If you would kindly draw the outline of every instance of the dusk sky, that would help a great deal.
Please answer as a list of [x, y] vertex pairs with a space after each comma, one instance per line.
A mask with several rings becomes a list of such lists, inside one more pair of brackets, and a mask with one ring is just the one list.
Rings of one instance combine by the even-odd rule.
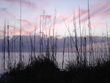
[[[36, 34], [39, 34], [40, 28], [40, 21], [41, 19], [41, 24], [43, 32], [43, 33], [48, 35], [49, 31], [49, 29], [52, 29], [54, 25], [55, 34], [62, 36], [68, 36], [68, 32], [66, 26], [68, 26], [68, 27], [71, 32], [74, 31], [73, 22], [74, 22], [73, 17], [75, 16], [76, 21], [77, 31], [79, 31], [79, 8], [80, 10], [81, 28], [81, 30], [86, 30], [86, 34], [88, 35], [88, 0], [21, 0], [21, 20], [20, 19], [20, 0], [0, 0], [0, 35], [4, 34], [3, 33], [4, 21], [6, 21], [6, 23], [10, 25], [10, 34], [13, 35], [19, 35], [20, 24], [20, 20], [21, 22], [22, 30], [22, 34], [25, 35], [33, 34], [34, 33], [36, 27]], [[110, 31], [110, 0], [89, 0], [90, 6], [89, 4], [90, 12], [91, 24], [92, 34], [96, 36], [102, 36], [102, 32], [105, 36], [106, 34], [106, 23], [108, 31]], [[51, 35], [53, 34], [51, 33], [50, 33]], [[15, 30], [14, 28], [15, 26]]]

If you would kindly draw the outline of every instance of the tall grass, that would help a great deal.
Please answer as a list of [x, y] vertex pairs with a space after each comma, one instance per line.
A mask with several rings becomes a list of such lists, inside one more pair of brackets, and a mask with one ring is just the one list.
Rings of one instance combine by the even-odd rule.
[[20, 1], [20, 33], [19, 46], [19, 62], [21, 65], [22, 61], [22, 22], [21, 24], [22, 16], [22, 7], [21, 0]]
[[[59, 40], [57, 37], [57, 32], [55, 33], [56, 14], [56, 10], [55, 12], [53, 22], [53, 26], [49, 29], [49, 33], [44, 34], [44, 28], [46, 28], [46, 23], [45, 14], [43, 11], [43, 21], [40, 16], [40, 30], [39, 35], [40, 33], [39, 40], [39, 52], [37, 56], [36, 51], [37, 47], [36, 49], [37, 44], [36, 37], [36, 26], [35, 28], [34, 35], [30, 34], [29, 37], [30, 37], [29, 41], [27, 38], [27, 47], [30, 49], [29, 54], [29, 61], [27, 66], [25, 67], [23, 63], [23, 50], [25, 50], [25, 48], [23, 48], [23, 44], [22, 31], [22, 22], [21, 24], [22, 16], [22, 6], [20, 1], [20, 26], [19, 45], [19, 61], [17, 65], [13, 69], [12, 64], [11, 53], [10, 54], [11, 51], [15, 53], [16, 39], [14, 36], [11, 44], [11, 39], [9, 39], [10, 33], [10, 28], [9, 23], [7, 26], [5, 22], [4, 25], [4, 32], [3, 37], [4, 35], [3, 44], [3, 57], [4, 61], [3, 66], [4, 72], [6, 72], [6, 67], [5, 69], [6, 61], [5, 59], [6, 55], [6, 49], [7, 49], [8, 55], [8, 67], [10, 75], [15, 76], [19, 74], [19, 76], [21, 76], [20, 80], [24, 81], [23, 80], [22, 74], [24, 76], [31, 76], [31, 73], [38, 78], [40, 78], [40, 83], [41, 81], [40, 73], [42, 76], [43, 76], [47, 78], [45, 75], [47, 75], [47, 71], [49, 73], [49, 77], [51, 75], [48, 70], [49, 70], [56, 76], [61, 75], [60, 79], [64, 78], [65, 82], [61, 82], [64, 83], [71, 83], [73, 82], [72, 79], [75, 82], [82, 83], [80, 80], [80, 82], [76, 79], [80, 78], [83, 82], [83, 77], [79, 77], [81, 76], [79, 75], [84, 76], [85, 73], [84, 81], [85, 83], [85, 78], [88, 78], [89, 74], [91, 74], [90, 78], [91, 77], [96, 75], [90, 73], [97, 73], [98, 75], [100, 74], [96, 72], [99, 70], [102, 71], [103, 69], [106, 71], [105, 67], [106, 68], [110, 69], [110, 64], [108, 60], [110, 60], [110, 43], [107, 26], [106, 27], [106, 42], [103, 38], [104, 38], [102, 34], [102, 38], [101, 42], [103, 44], [103, 48], [102, 48], [94, 44], [97, 44], [97, 42], [93, 36], [92, 31], [90, 13], [89, 2], [88, 0], [88, 32], [87, 29], [86, 28], [81, 26], [81, 20], [80, 11], [80, 7], [79, 10], [79, 17], [78, 22], [79, 20], [79, 25], [77, 28], [76, 17], [76, 12], [73, 13], [73, 32], [70, 31], [64, 19], [63, 19], [68, 33], [69, 33], [68, 41], [67, 42], [67, 37], [63, 37], [62, 49], [62, 61], [61, 65], [62, 69], [61, 71], [56, 64], [57, 64], [56, 56], [57, 58], [58, 54], [57, 56], [58, 45], [57, 45]], [[66, 44], [68, 47], [68, 57], [70, 61], [69, 60], [66, 66], [65, 64], [65, 60]], [[92, 57], [95, 62], [96, 62], [95, 65], [90, 65], [92, 64], [90, 61]], [[74, 56], [76, 56], [76, 60], [75, 61], [70, 56], [71, 53]], [[102, 57], [104, 55], [108, 56], [107, 57], [107, 60]], [[101, 56], [97, 59], [97, 55]], [[97, 53], [101, 51], [101, 53], [99, 54]], [[29, 80], [25, 78], [25, 82], [27, 80]], [[90, 35], [87, 35], [87, 31], [89, 34]], [[12, 46], [12, 50], [9, 49], [11, 49], [10, 47]], [[15, 79], [16, 79], [18, 80], [19, 79], [15, 77]], [[52, 36], [49, 34], [52, 33]], [[34, 71], [36, 72], [34, 74], [33, 70]], [[7, 32], [7, 36], [6, 38], [6, 34]], [[80, 35], [78, 38], [78, 34]], [[6, 43], [6, 39], [7, 37], [7, 41]], [[54, 69], [54, 73], [52, 72]], [[42, 70], [43, 71], [43, 75], [42, 74]], [[70, 76], [70, 78], [68, 77], [66, 76]], [[36, 68], [38, 71], [35, 70]], [[58, 75], [54, 74], [57, 73]], [[102, 67], [103, 65], [104, 67], [104, 68]], [[72, 77], [73, 75], [74, 79]], [[44, 69], [46, 68], [47, 70]], [[36, 75], [38, 74], [39, 76]], [[31, 80], [33, 79], [32, 77]], [[59, 83], [59, 78], [58, 81]], [[79, 28], [79, 32], [78, 30]], [[7, 44], [7, 48], [6, 47]], [[86, 71], [87, 69], [87, 73]]]
[[8, 24], [7, 26], [7, 42], [8, 46], [7, 44], [8, 57], [8, 66], [9, 70], [11, 66], [11, 62], [10, 49], [10, 34], [9, 36], [10, 29]]
[[3, 36], [4, 34], [3, 46], [3, 58], [4, 60], [3, 65], [3, 69], [5, 73], [5, 53], [6, 49], [5, 51], [6, 42], [6, 38], [5, 40], [6, 34], [6, 22], [4, 22], [4, 31]]
[[62, 69], [64, 69], [64, 59], [65, 47], [66, 38], [64, 38], [63, 47], [63, 52], [62, 63]]
[[[103, 35], [102, 38], [102, 43], [107, 43], [107, 45], [105, 44], [103, 44], [103, 47], [106, 49], [103, 49], [98, 46], [93, 45], [98, 43], [97, 42], [92, 35], [92, 33], [91, 28], [89, 32], [90, 33], [88, 37], [86, 34], [87, 32], [85, 27], [82, 28], [81, 26], [80, 13], [80, 7], [79, 10], [79, 27], [76, 26], [76, 19], [75, 14], [74, 12], [73, 23], [73, 29], [74, 29], [72, 33], [70, 31], [64, 19], [64, 23], [70, 36], [69, 39], [69, 41], [66, 41], [66, 38], [68, 37], [64, 37], [63, 45], [62, 49], [62, 69], [64, 69], [65, 61], [65, 51], [67, 43], [68, 43], [68, 56], [70, 59], [69, 55], [70, 55], [69, 53], [73, 54], [73, 57], [75, 52], [76, 59], [77, 65], [81, 65], [84, 64], [86, 66], [90, 64], [90, 61], [88, 60], [92, 58], [94, 59], [96, 55], [97, 57], [98, 48], [100, 48], [100, 49], [103, 53], [100, 53], [100, 57], [104, 55], [108, 56], [110, 53], [109, 39], [108, 32], [107, 33], [106, 40], [108, 41], [103, 40]], [[54, 16], [53, 28], [49, 29], [49, 33], [45, 34], [44, 35], [43, 28], [44, 27], [46, 27], [46, 21], [45, 19], [41, 20], [41, 17], [40, 20], [40, 34], [42, 35], [38, 37], [40, 37], [39, 42], [40, 45], [39, 50], [40, 53], [39, 56], [45, 56], [49, 59], [54, 60], [52, 61], [56, 62], [57, 50], [57, 45], [59, 41], [56, 34], [55, 33], [55, 25], [54, 27], [56, 16]], [[11, 58], [10, 57], [14, 56], [9, 52], [15, 51], [16, 37], [15, 39], [14, 35], [12, 39], [9, 39], [10, 33], [10, 27], [9, 25], [5, 25], [4, 28], [4, 40], [3, 49], [4, 69], [5, 71], [5, 50], [7, 49], [8, 55], [8, 66], [13, 63]], [[30, 58], [29, 63], [33, 61], [33, 59], [37, 56], [36, 53], [36, 45], [37, 47], [36, 40], [36, 27], [33, 35], [30, 34], [30, 40], [27, 40], [27, 44], [29, 49], [30, 49]], [[19, 54], [20, 52], [19, 59], [20, 63], [23, 62], [23, 51], [25, 51], [25, 48], [23, 48], [23, 41], [21, 29], [22, 30], [20, 27], [19, 46]], [[89, 23], [90, 19], [89, 14], [88, 16], [89, 22], [88, 20], [89, 25], [91, 25], [91, 23]], [[7, 44], [6, 43], [5, 40], [6, 42], [6, 32], [7, 34]], [[50, 36], [50, 32], [51, 33], [54, 35], [52, 36]], [[78, 38], [78, 33], [81, 36], [79, 37]], [[89, 54], [89, 59], [88, 58], [88, 52]], [[7, 45], [7, 47], [8, 48], [5, 48], [6, 46]], [[12, 46], [12, 50], [10, 50], [11, 48]], [[89, 28], [92, 27], [90, 26], [89, 26]], [[74, 36], [72, 34], [73, 32]], [[89, 45], [89, 50], [88, 48]], [[7, 31], [6, 29], [7, 27]], [[78, 30], [79, 28], [79, 32]], [[49, 36], [47, 36], [48, 34]], [[89, 44], [88, 42], [89, 40]], [[13, 49], [14, 47], [14, 51]], [[89, 9], [88, 10], [89, 12]], [[52, 29], [52, 32], [51, 31]]]

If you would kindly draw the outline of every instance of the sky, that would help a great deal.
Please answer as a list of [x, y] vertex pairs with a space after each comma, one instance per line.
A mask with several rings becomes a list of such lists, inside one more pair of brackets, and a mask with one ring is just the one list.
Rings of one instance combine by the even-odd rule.
[[[17, 35], [19, 35], [20, 31], [20, 24], [21, 22], [22, 34], [23, 35], [28, 35], [36, 33], [36, 34], [41, 35], [41, 33], [48, 36], [51, 35], [52, 37], [53, 33], [53, 29], [54, 31], [54, 35], [63, 37], [64, 36], [69, 36], [69, 33], [70, 31], [73, 36], [74, 34], [74, 29], [75, 31], [74, 23], [76, 26], [77, 34], [80, 35], [80, 29], [83, 36], [84, 35], [89, 35], [89, 27], [91, 30], [92, 35], [97, 36], [99, 36], [106, 35], [108, 30], [108, 34], [110, 30], [110, 0], [88, 0], [90, 1], [86, 0], [20, 0], [0, 0], [0, 34], [2, 37], [3, 33], [4, 29], [3, 30], [4, 25], [9, 25], [10, 27], [10, 36]], [[92, 26], [88, 27], [88, 14], [90, 15], [90, 19], [91, 25]], [[20, 15], [20, 1], [21, 3], [21, 18]], [[80, 20], [80, 26], [79, 23], [79, 18]], [[89, 14], [88, 11], [88, 7], [89, 9]], [[41, 32], [40, 34], [40, 30], [41, 28]], [[88, 4], [89, 3], [89, 7]], [[80, 19], [79, 17], [80, 15]]]

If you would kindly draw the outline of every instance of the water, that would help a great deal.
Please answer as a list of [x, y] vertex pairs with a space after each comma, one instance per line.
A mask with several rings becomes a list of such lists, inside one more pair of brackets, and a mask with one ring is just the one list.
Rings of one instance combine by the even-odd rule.
[[[17, 64], [19, 60], [19, 53], [17, 52], [16, 51], [13, 55], [11, 52], [11, 61], [14, 66], [15, 62]], [[29, 60], [30, 53], [26, 52], [23, 53], [24, 60], [23, 60], [25, 64], [28, 64]], [[4, 70], [3, 69], [3, 61], [4, 63], [3, 58], [3, 53], [0, 53], [0, 72], [1, 74]], [[59, 65], [59, 67], [61, 67], [62, 59], [62, 53], [57, 53], [56, 59]], [[68, 58], [68, 53], [65, 53], [65, 57], [64, 60], [66, 65], [66, 61], [70, 59], [69, 58], [70, 56], [72, 60], [73, 54], [69, 55], [69, 56]], [[5, 66], [7, 70], [8, 55], [8, 53], [6, 53], [5, 60]], [[37, 52], [36, 54], [38, 54]]]
[[[74, 53], [68, 53], [70, 54], [66, 53], [64, 55], [64, 67], [66, 65], [68, 61], [75, 61], [76, 59], [76, 54]], [[97, 58], [101, 57], [102, 58], [106, 58], [104, 54], [105, 53], [101, 54], [103, 53], [97, 53], [97, 56], [93, 56], [94, 54], [92, 56], [88, 56], [90, 54], [87, 54], [87, 60], [89, 62], [96, 63], [94, 62], [98, 59]], [[16, 51], [13, 55], [11, 52], [11, 61], [14, 66], [15, 62], [17, 64], [19, 60], [19, 53], [17, 52]], [[61, 68], [62, 64], [62, 60], [63, 54], [62, 52], [58, 52], [56, 58], [57, 61], [60, 68]], [[24, 60], [23, 60], [26, 66], [27, 63], [28, 65], [30, 53], [28, 52], [24, 52], [23, 54]], [[3, 54], [1, 51], [0, 56], [0, 73], [3, 73], [4, 72], [3, 67]], [[7, 69], [8, 55], [8, 53], [6, 53], [5, 62], [5, 68]], [[38, 54], [37, 52], [36, 55]]]

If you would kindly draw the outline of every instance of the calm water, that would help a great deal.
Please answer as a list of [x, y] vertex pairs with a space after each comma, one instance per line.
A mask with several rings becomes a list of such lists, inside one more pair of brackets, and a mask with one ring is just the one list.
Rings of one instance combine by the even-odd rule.
[[[75, 61], [76, 59], [76, 54], [74, 53], [68, 53], [70, 54], [66, 53], [64, 54], [64, 67], [67, 63], [67, 61]], [[97, 58], [102, 57], [100, 58], [105, 58], [105, 55], [103, 54], [98, 53], [97, 56], [93, 56], [94, 54], [91, 56], [87, 56], [87, 60], [90, 62], [94, 63]], [[17, 52], [16, 51], [13, 55], [11, 52], [11, 60], [12, 64], [17, 63], [18, 63], [19, 59], [19, 53]], [[56, 58], [57, 61], [60, 68], [62, 65], [61, 66], [62, 61], [62, 56], [63, 54], [60, 52], [58, 52]], [[24, 59], [24, 63], [27, 64], [28, 64], [29, 60], [29, 57], [30, 53], [26, 52], [24, 52], [23, 55]], [[0, 73], [3, 73], [3, 53], [0, 53]], [[8, 53], [6, 53], [6, 58], [5, 56], [6, 60], [5, 63], [6, 63], [5, 67], [7, 68], [8, 57]], [[36, 55], [38, 54], [37, 52]], [[94, 61], [94, 59], [95, 59], [95, 60]]]

